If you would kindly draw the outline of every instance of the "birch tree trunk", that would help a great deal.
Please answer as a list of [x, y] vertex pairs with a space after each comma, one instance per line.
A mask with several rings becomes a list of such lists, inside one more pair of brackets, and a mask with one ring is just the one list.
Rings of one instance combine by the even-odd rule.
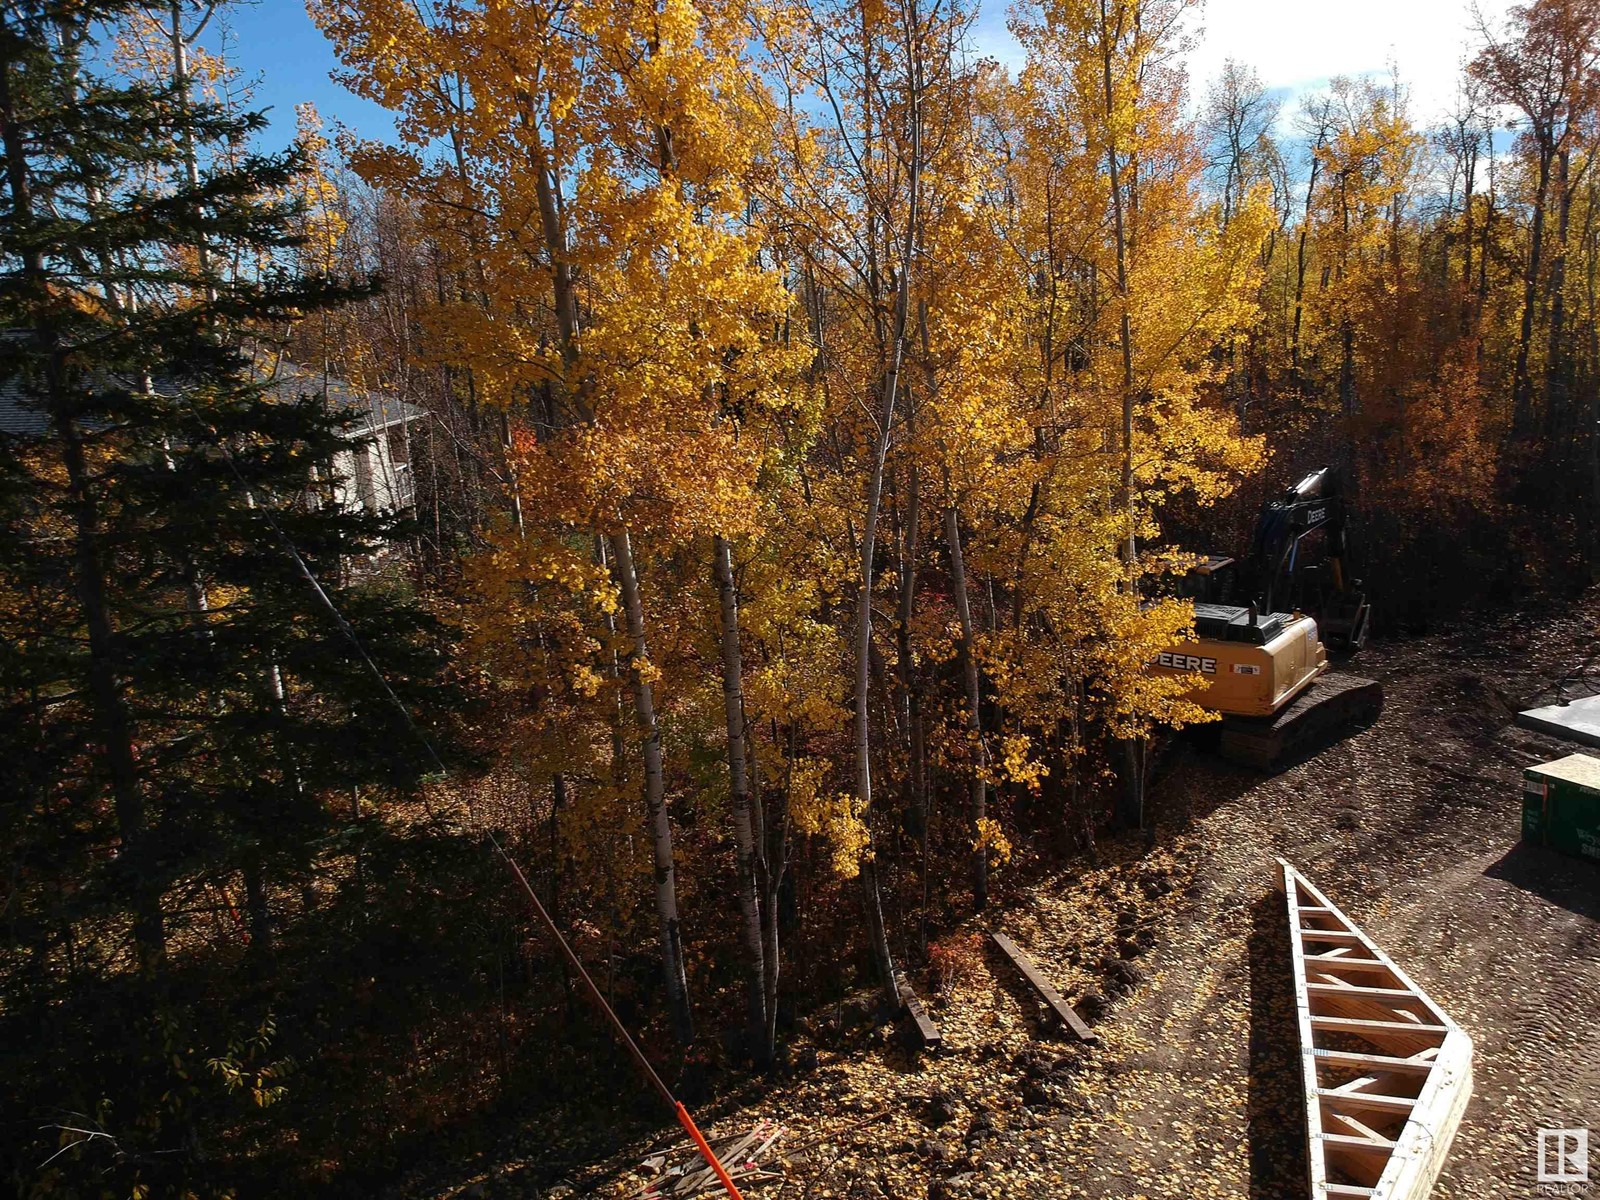
[[961, 631], [967, 706], [967, 726], [972, 742], [974, 756], [970, 782], [970, 818], [974, 839], [972, 868], [975, 911], [983, 912], [987, 902], [987, 848], [981, 841], [982, 824], [986, 818], [986, 785], [984, 777], [987, 766], [987, 757], [982, 738], [980, 685], [974, 634], [962, 548], [958, 507], [952, 505], [946, 511], [946, 538], [950, 555], [953, 592]]
[[912, 655], [910, 628], [915, 606], [921, 519], [919, 472], [914, 462], [909, 471], [908, 497], [902, 546], [897, 627], [899, 680], [904, 701], [908, 740], [907, 801], [916, 821], [919, 850], [920, 901], [918, 931], [918, 950], [926, 954], [929, 863], [930, 812], [926, 784], [926, 744], [921, 695]]
[[1590, 521], [1591, 537], [1591, 578], [1600, 578], [1600, 385], [1591, 382], [1591, 423], [1589, 433], [1589, 462], [1591, 517]]
[[862, 861], [861, 878], [870, 949], [882, 983], [892, 1003], [900, 1003], [900, 984], [884, 926], [875, 852], [871, 841], [872, 785], [870, 706], [872, 592], [886, 461], [904, 362], [910, 312], [910, 283], [919, 221], [922, 162], [922, 84], [918, 44], [920, 35], [917, 4], [914, 0], [906, 6], [906, 50], [909, 70], [908, 121], [911, 145], [907, 168], [908, 210], [899, 256], [893, 332], [889, 348], [889, 360], [879, 388], [879, 410], [872, 415], [876, 424], [860, 549], [854, 657], [854, 750], [857, 793], [868, 828], [868, 845]]
[[[610, 538], [612, 564], [622, 598], [629, 640], [628, 669], [636, 719], [643, 739], [644, 791], [652, 850], [654, 888], [663, 976], [670, 1019], [680, 1044], [687, 1047], [694, 1039], [677, 900], [673, 839], [664, 790], [661, 738], [650, 676], [645, 619], [630, 534], [626, 529]], [[569, 369], [578, 363], [578, 298], [570, 261], [559, 185], [545, 144], [535, 137], [530, 148], [543, 238], [550, 262], [560, 352]], [[581, 378], [565, 397], [582, 423], [593, 424], [594, 413], [587, 381]], [[620, 777], [620, 720], [612, 743], [614, 768]], [[596, 547], [603, 561], [605, 538], [596, 535]]]
[[1330, 131], [1331, 114], [1328, 100], [1324, 99], [1316, 117], [1318, 124], [1310, 165], [1301, 224], [1298, 237], [1291, 343], [1290, 380], [1296, 389], [1300, 388], [1302, 360], [1302, 331], [1304, 311], [1305, 282], [1308, 263], [1308, 243], [1316, 186], [1322, 162], [1320, 155]]
[[1121, 445], [1122, 452], [1121, 503], [1128, 526], [1124, 547], [1124, 560], [1131, 569], [1136, 556], [1136, 541], [1133, 510], [1133, 457], [1134, 377], [1128, 265], [1128, 246], [1118, 149], [1113, 130], [1115, 126], [1115, 98], [1112, 62], [1116, 41], [1120, 40], [1121, 30], [1111, 29], [1106, 0], [1100, 0], [1100, 41], [1107, 134], [1107, 159], [1115, 237], [1117, 290], [1121, 309], [1119, 335], [1122, 364], [1122, 412]]
[[[1128, 243], [1119, 157], [1113, 130], [1116, 122], [1112, 56], [1122, 33], [1120, 25], [1123, 14], [1119, 11], [1119, 27], [1113, 31], [1106, 0], [1100, 0], [1100, 46], [1107, 133], [1107, 159], [1116, 249], [1116, 282], [1121, 311], [1119, 334], [1122, 364], [1121, 483], [1119, 498], [1123, 517], [1128, 523], [1121, 554], [1130, 575], [1127, 586], [1132, 587], [1131, 575], [1137, 558], [1133, 477], [1134, 372], [1128, 265]], [[1137, 738], [1124, 742], [1125, 758], [1124, 783], [1128, 824], [1143, 825], [1144, 781]]]
[[1563, 145], [1556, 158], [1556, 235], [1551, 255], [1548, 285], [1548, 332], [1546, 366], [1544, 428], [1548, 444], [1571, 435], [1566, 421], [1570, 380], [1566, 335], [1566, 270], [1571, 219], [1570, 150]]
[[1531, 431], [1533, 423], [1532, 399], [1533, 393], [1529, 359], [1533, 336], [1538, 284], [1542, 270], [1544, 231], [1553, 150], [1541, 140], [1539, 152], [1538, 176], [1532, 208], [1529, 244], [1524, 276], [1524, 286], [1513, 381], [1513, 434], [1526, 435]]
[[883, 405], [867, 493], [866, 516], [861, 545], [859, 595], [857, 601], [854, 673], [854, 724], [856, 784], [864, 821], [868, 823], [868, 846], [861, 865], [861, 878], [870, 949], [883, 985], [892, 1001], [898, 1001], [898, 981], [885, 929], [871, 828], [872, 804], [872, 779], [869, 688], [870, 682], [872, 585], [887, 447], [899, 372], [899, 352], [883, 387]]
[[729, 541], [720, 535], [713, 540], [714, 575], [719, 594], [721, 617], [721, 661], [730, 784], [730, 802], [736, 846], [738, 900], [747, 954], [749, 1016], [753, 1050], [763, 1063], [769, 1060], [773, 1048], [766, 1042], [766, 953], [757, 887], [757, 836], [752, 814], [742, 689], [742, 654], [740, 645], [738, 603]]
[[622, 595], [628, 635], [632, 644], [628, 664], [636, 716], [643, 741], [645, 796], [653, 854], [655, 894], [664, 981], [670, 1017], [681, 1045], [688, 1046], [695, 1036], [689, 1003], [676, 892], [673, 841], [665, 797], [660, 733], [649, 674], [649, 662], [643, 609], [629, 532], [625, 530], [611, 538], [618, 582]]
[[[781, 968], [779, 949], [780, 921], [780, 898], [788, 866], [789, 836], [789, 794], [792, 777], [786, 777], [783, 786], [775, 791], [771, 805], [765, 809], [761, 829], [764, 840], [763, 852], [758, 862], [762, 892], [763, 935], [765, 940], [766, 1029], [765, 1037], [768, 1048], [775, 1048], [776, 1038], [778, 982]], [[791, 725], [789, 752], [785, 760], [791, 765], [795, 756], [794, 731]], [[774, 726], [774, 743], [778, 737]]]
[[[1476, 294], [1475, 319], [1480, 328], [1487, 306], [1489, 283], [1488, 267], [1494, 230], [1494, 222], [1497, 198], [1497, 173], [1493, 137], [1495, 128], [1491, 119], [1486, 119], [1484, 127], [1487, 186], [1484, 220], [1481, 228], [1478, 258], [1478, 274]], [[1477, 359], [1481, 363], [1484, 352], [1483, 338], [1478, 337], [1476, 353]]]
[[[551, 866], [551, 873], [549, 893], [549, 911], [555, 919], [560, 920], [562, 860], [560, 837], [561, 818], [567, 803], [567, 787], [565, 773], [557, 772], [551, 775], [551, 802], [547, 826], [547, 835]], [[563, 964], [564, 976], [566, 971]]]

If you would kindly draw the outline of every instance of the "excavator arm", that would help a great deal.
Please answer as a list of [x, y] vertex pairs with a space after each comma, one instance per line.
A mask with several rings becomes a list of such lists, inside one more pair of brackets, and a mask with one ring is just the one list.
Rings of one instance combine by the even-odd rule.
[[[1354, 652], [1365, 642], [1369, 609], [1358, 582], [1350, 580], [1346, 563], [1348, 510], [1338, 470], [1322, 466], [1262, 507], [1246, 566], [1247, 586], [1261, 612], [1299, 608], [1316, 615], [1324, 638], [1335, 649]], [[1324, 537], [1324, 550], [1319, 564], [1305, 561], [1305, 541], [1320, 532]]]

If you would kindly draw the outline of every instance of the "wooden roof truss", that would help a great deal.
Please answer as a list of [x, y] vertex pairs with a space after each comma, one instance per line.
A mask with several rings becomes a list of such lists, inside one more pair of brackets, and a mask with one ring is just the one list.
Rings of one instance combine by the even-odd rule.
[[1377, 1200], [1422, 1200], [1429, 1194], [1471, 1093], [1471, 1039], [1342, 912], [1289, 863], [1279, 859], [1281, 887], [1286, 897], [1306, 1102], [1310, 1195], [1313, 1200], [1371, 1197]]

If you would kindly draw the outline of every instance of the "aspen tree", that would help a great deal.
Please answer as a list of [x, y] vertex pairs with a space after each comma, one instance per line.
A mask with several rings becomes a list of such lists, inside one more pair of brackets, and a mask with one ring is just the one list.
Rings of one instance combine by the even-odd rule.
[[1571, 146], [1586, 117], [1600, 104], [1600, 5], [1591, 0], [1541, 0], [1512, 9], [1505, 33], [1492, 29], [1480, 11], [1475, 15], [1483, 46], [1470, 65], [1471, 72], [1485, 83], [1491, 99], [1518, 109], [1534, 151], [1535, 173], [1513, 381], [1513, 424], [1519, 435], [1526, 436], [1535, 426], [1533, 369], [1531, 359], [1538, 293], [1546, 271], [1548, 211], [1553, 189], [1557, 200], [1556, 262], [1549, 281], [1552, 355], [1549, 359], [1544, 417], [1546, 435], [1553, 410], [1562, 403], [1564, 382], [1560, 366], [1560, 329], [1564, 319], [1561, 298], [1566, 247]]
[[[899, 982], [884, 922], [877, 859], [873, 845], [872, 618], [878, 541], [890, 444], [899, 407], [910, 326], [912, 262], [922, 160], [915, 29], [917, 0], [910, 7], [816, 6], [802, 13], [802, 25], [780, 33], [778, 64], [784, 94], [784, 137], [791, 152], [790, 193], [780, 198], [798, 214], [813, 205], [806, 242], [814, 315], [828, 302], [828, 281], [840, 270], [852, 272], [865, 297], [864, 325], [857, 331], [870, 337], [871, 356], [846, 386], [867, 401], [862, 410], [867, 419], [860, 448], [861, 475], [849, 484], [858, 491], [848, 535], [856, 565], [851, 580], [853, 623], [849, 670], [852, 687], [851, 768], [854, 798], [864, 822], [865, 851], [856, 865], [869, 951], [885, 995], [896, 1003]], [[878, 195], [880, 163], [890, 138], [903, 139], [908, 174], [894, 200]], [[831, 119], [825, 135], [836, 151], [824, 158], [801, 106], [819, 98]], [[832, 361], [824, 321], [813, 318], [817, 370], [831, 387], [839, 363]], [[891, 64], [902, 103], [890, 110], [880, 58]], [[865, 347], [840, 347], [852, 359]], [[847, 257], [846, 247], [859, 250], [859, 258]]]
[[739, 907], [748, 958], [750, 1018], [754, 1045], [762, 1059], [770, 1056], [771, 1047], [766, 1045], [767, 1015], [767, 948], [761, 917], [756, 862], [761, 852], [758, 823], [754, 818], [746, 740], [743, 689], [744, 670], [738, 613], [738, 596], [730, 542], [718, 534], [713, 539], [713, 573], [718, 593], [721, 625], [720, 656], [730, 782], [730, 801], [736, 844]]
[[[512, 438], [522, 511], [546, 525], [538, 546], [569, 529], [603, 536], [627, 636], [623, 643], [653, 856], [658, 934], [669, 1010], [680, 1041], [692, 1039], [670, 815], [661, 744], [661, 693], [673, 686], [669, 666], [652, 657], [651, 551], [750, 533], [761, 507], [751, 494], [765, 450], [743, 427], [786, 400], [777, 389], [791, 359], [768, 332], [788, 303], [779, 279], [757, 261], [761, 233], [749, 225], [745, 193], [758, 143], [752, 118], [759, 85], [746, 64], [745, 27], [735, 9], [665, 3], [596, 3], [570, 7], [496, 3], [431, 21], [417, 9], [360, 2], [319, 4], [317, 11], [366, 93], [404, 113], [407, 147], [366, 149], [356, 163], [373, 182], [410, 188], [445, 219], [465, 211], [485, 269], [482, 301], [444, 307], [432, 320], [437, 353], [471, 362], [482, 401], [520, 413], [537, 396], [549, 411], [540, 436]], [[764, 1023], [763, 944], [749, 937], [752, 1026]], [[421, 156], [430, 139], [448, 132], [460, 149], [449, 164], [425, 167]], [[739, 853], [742, 904], [752, 899], [747, 855]], [[735, 840], [744, 843], [745, 821], [735, 812]]]
[[[1103, 591], [1105, 576], [1085, 596], [1108, 635], [1104, 653], [1091, 653], [1079, 668], [1088, 697], [1124, 748], [1128, 823], [1146, 825], [1143, 740], [1158, 726], [1207, 718], [1143, 670], [1151, 654], [1182, 629], [1183, 607], [1140, 603], [1138, 539], [1157, 532], [1156, 511], [1161, 494], [1188, 489], [1204, 503], [1224, 495], [1258, 459], [1260, 442], [1238, 438], [1236, 420], [1206, 407], [1202, 394], [1217, 376], [1207, 352], [1234, 339], [1256, 319], [1253, 294], [1260, 271], [1257, 252], [1271, 227], [1271, 211], [1253, 194], [1223, 221], [1221, 211], [1200, 206], [1194, 185], [1203, 166], [1193, 125], [1182, 113], [1185, 80], [1173, 60], [1187, 3], [1182, 0], [1055, 0], [1013, 22], [1030, 56], [1020, 85], [1025, 138], [1016, 175], [1032, 251], [1044, 270], [1043, 341], [1055, 356], [1066, 272], [1081, 269], [1083, 284], [1072, 289], [1078, 310], [1068, 369], [1057, 387], [1058, 360], [1042, 364], [1063, 447], [1096, 427], [1109, 433], [1115, 456], [1115, 483], [1102, 477], [1082, 491], [1043, 499], [1076, 506], [1091, 496], [1107, 506], [1097, 522], [1116, 521], [1120, 568], [1111, 593]], [[1071, 618], [1060, 612], [1047, 617], [1052, 628], [1063, 629]], [[1055, 531], [1056, 522], [1035, 513], [1034, 528]], [[1041, 598], [1058, 590], [1039, 582]]]

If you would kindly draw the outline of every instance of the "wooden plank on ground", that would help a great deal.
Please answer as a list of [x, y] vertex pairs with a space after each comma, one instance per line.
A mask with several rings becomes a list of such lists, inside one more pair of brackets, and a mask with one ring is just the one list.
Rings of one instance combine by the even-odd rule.
[[[684, 1144], [650, 1155], [639, 1168], [650, 1175], [638, 1188], [628, 1193], [628, 1200], [714, 1200], [726, 1194], [711, 1168], [692, 1145]], [[787, 1131], [783, 1126], [762, 1121], [747, 1133], [710, 1137], [707, 1143], [733, 1181], [754, 1183], [782, 1178], [781, 1173], [763, 1164], [778, 1141]]]
[[898, 988], [898, 993], [904, 1015], [908, 1018], [922, 1050], [938, 1050], [942, 1044], [942, 1034], [909, 983], [901, 978]]
[[1098, 1043], [1098, 1035], [1094, 1033], [1016, 944], [1004, 934], [991, 931], [992, 940], [1019, 971], [1034, 990], [1064, 1025], [1081, 1041], [1088, 1043]]

